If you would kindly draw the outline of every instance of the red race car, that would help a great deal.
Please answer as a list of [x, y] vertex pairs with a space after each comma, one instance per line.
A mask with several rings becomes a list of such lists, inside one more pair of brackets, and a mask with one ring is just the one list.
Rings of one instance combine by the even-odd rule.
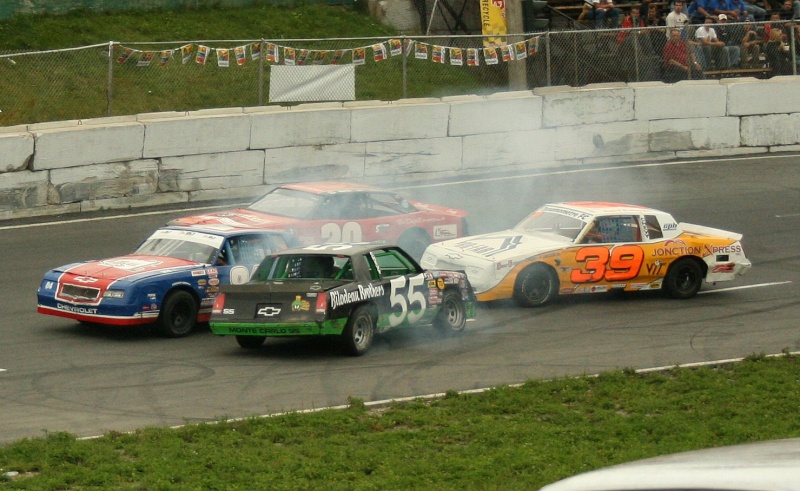
[[170, 225], [222, 224], [260, 229], [281, 230], [291, 233], [304, 245], [322, 243], [361, 242], [397, 244], [418, 260], [430, 243], [464, 236], [467, 232], [465, 211], [441, 206], [406, 200], [395, 192], [366, 185], [336, 182], [305, 182], [278, 186], [245, 208], [185, 217], [171, 221]]

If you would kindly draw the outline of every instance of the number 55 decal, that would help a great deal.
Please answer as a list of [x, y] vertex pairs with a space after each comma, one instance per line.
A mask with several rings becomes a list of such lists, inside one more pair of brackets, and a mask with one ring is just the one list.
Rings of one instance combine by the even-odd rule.
[[[414, 323], [422, 317], [427, 307], [424, 294], [417, 289], [423, 286], [425, 281], [423, 275], [422, 274], [411, 277], [408, 281], [408, 287], [406, 291], [407, 276], [402, 276], [394, 278], [390, 281], [391, 286], [390, 299], [392, 311], [397, 304], [400, 308], [400, 312], [389, 315], [389, 323], [391, 327], [397, 327], [407, 318], [409, 323]], [[419, 309], [414, 313], [413, 309]], [[418, 307], [414, 306], [418, 303]]]
[[577, 251], [575, 259], [578, 263], [584, 263], [583, 269], [572, 269], [570, 276], [572, 283], [590, 283], [604, 281], [623, 281], [635, 278], [638, 274], [643, 262], [644, 253], [640, 246], [626, 245], [612, 248], [609, 252], [607, 247], [595, 246], [582, 248]]

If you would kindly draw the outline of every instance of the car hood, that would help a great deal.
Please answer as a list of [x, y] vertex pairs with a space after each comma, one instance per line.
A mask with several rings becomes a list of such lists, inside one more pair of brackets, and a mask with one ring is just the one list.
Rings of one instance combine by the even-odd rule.
[[198, 271], [197, 276], [205, 274], [204, 264], [186, 260], [168, 257], [143, 255], [128, 255], [69, 265], [54, 269], [54, 272], [69, 275], [75, 280], [89, 284], [97, 280], [112, 281], [141, 279], [172, 272], [187, 270]]
[[469, 258], [474, 260], [497, 261], [522, 259], [573, 245], [570, 239], [554, 237], [550, 235], [525, 233], [512, 229], [503, 231], [450, 240], [430, 245], [427, 251], [449, 262], [456, 262]]
[[224, 225], [238, 228], [277, 229], [288, 228], [299, 221], [295, 219], [261, 213], [256, 211], [244, 208], [239, 209], [222, 211], [205, 214], [188, 216], [175, 219], [169, 222], [169, 225], [197, 226], [198, 225]]

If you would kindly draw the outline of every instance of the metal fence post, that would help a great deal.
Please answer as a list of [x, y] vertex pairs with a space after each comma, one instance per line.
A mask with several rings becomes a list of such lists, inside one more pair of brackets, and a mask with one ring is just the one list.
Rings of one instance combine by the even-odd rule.
[[108, 62], [107, 85], [106, 93], [107, 101], [107, 117], [112, 115], [113, 86], [113, 75], [114, 53], [114, 41], [109, 41], [108, 48]]
[[402, 84], [403, 98], [408, 98], [407, 77], [407, 57], [409, 54], [406, 50], [410, 48], [407, 44], [408, 39], [405, 35], [401, 37], [402, 49], [401, 53], [402, 59]]
[[797, 76], [797, 64], [796, 49], [797, 25], [794, 19], [792, 19], [791, 24], [791, 54], [792, 74]]
[[259, 59], [258, 84], [258, 105], [260, 106], [264, 105], [264, 69], [266, 54], [264, 50], [266, 45], [265, 39], [262, 38], [260, 42], [260, 49], [261, 55]]
[[547, 86], [552, 86], [551, 61], [551, 32], [548, 30], [545, 36], [546, 42], [546, 76]]

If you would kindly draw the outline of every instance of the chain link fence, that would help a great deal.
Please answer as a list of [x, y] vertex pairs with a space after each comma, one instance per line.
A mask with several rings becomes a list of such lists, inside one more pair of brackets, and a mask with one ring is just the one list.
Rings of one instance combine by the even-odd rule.
[[[278, 104], [270, 98], [273, 77], [284, 77], [282, 83], [302, 87], [309, 83], [302, 69], [271, 70], [275, 67], [352, 67], [353, 80], [332, 77], [310, 85], [294, 103], [313, 100], [385, 100], [487, 93], [555, 85], [581, 86], [592, 83], [664, 80], [664, 47], [667, 41], [666, 27], [653, 27], [634, 29], [587, 29], [539, 32], [503, 37], [498, 45], [486, 47], [482, 35], [277, 40], [234, 40], [178, 41], [166, 43], [135, 43], [113, 42], [63, 50], [0, 53], [0, 126], [156, 112]], [[716, 73], [722, 68], [743, 68], [742, 53], [723, 67], [717, 52], [692, 45], [688, 47], [705, 70], [688, 73], [687, 78], [734, 75], [771, 76], [778, 74], [797, 74], [796, 49], [799, 27], [793, 23], [781, 24], [786, 34], [781, 41], [772, 42], [764, 35], [766, 23], [749, 25], [761, 39], [756, 60], [747, 57], [748, 73]], [[692, 41], [696, 25], [684, 29], [683, 37]], [[351, 92], [335, 90], [344, 83], [353, 85]], [[293, 103], [283, 98], [279, 104]]]

